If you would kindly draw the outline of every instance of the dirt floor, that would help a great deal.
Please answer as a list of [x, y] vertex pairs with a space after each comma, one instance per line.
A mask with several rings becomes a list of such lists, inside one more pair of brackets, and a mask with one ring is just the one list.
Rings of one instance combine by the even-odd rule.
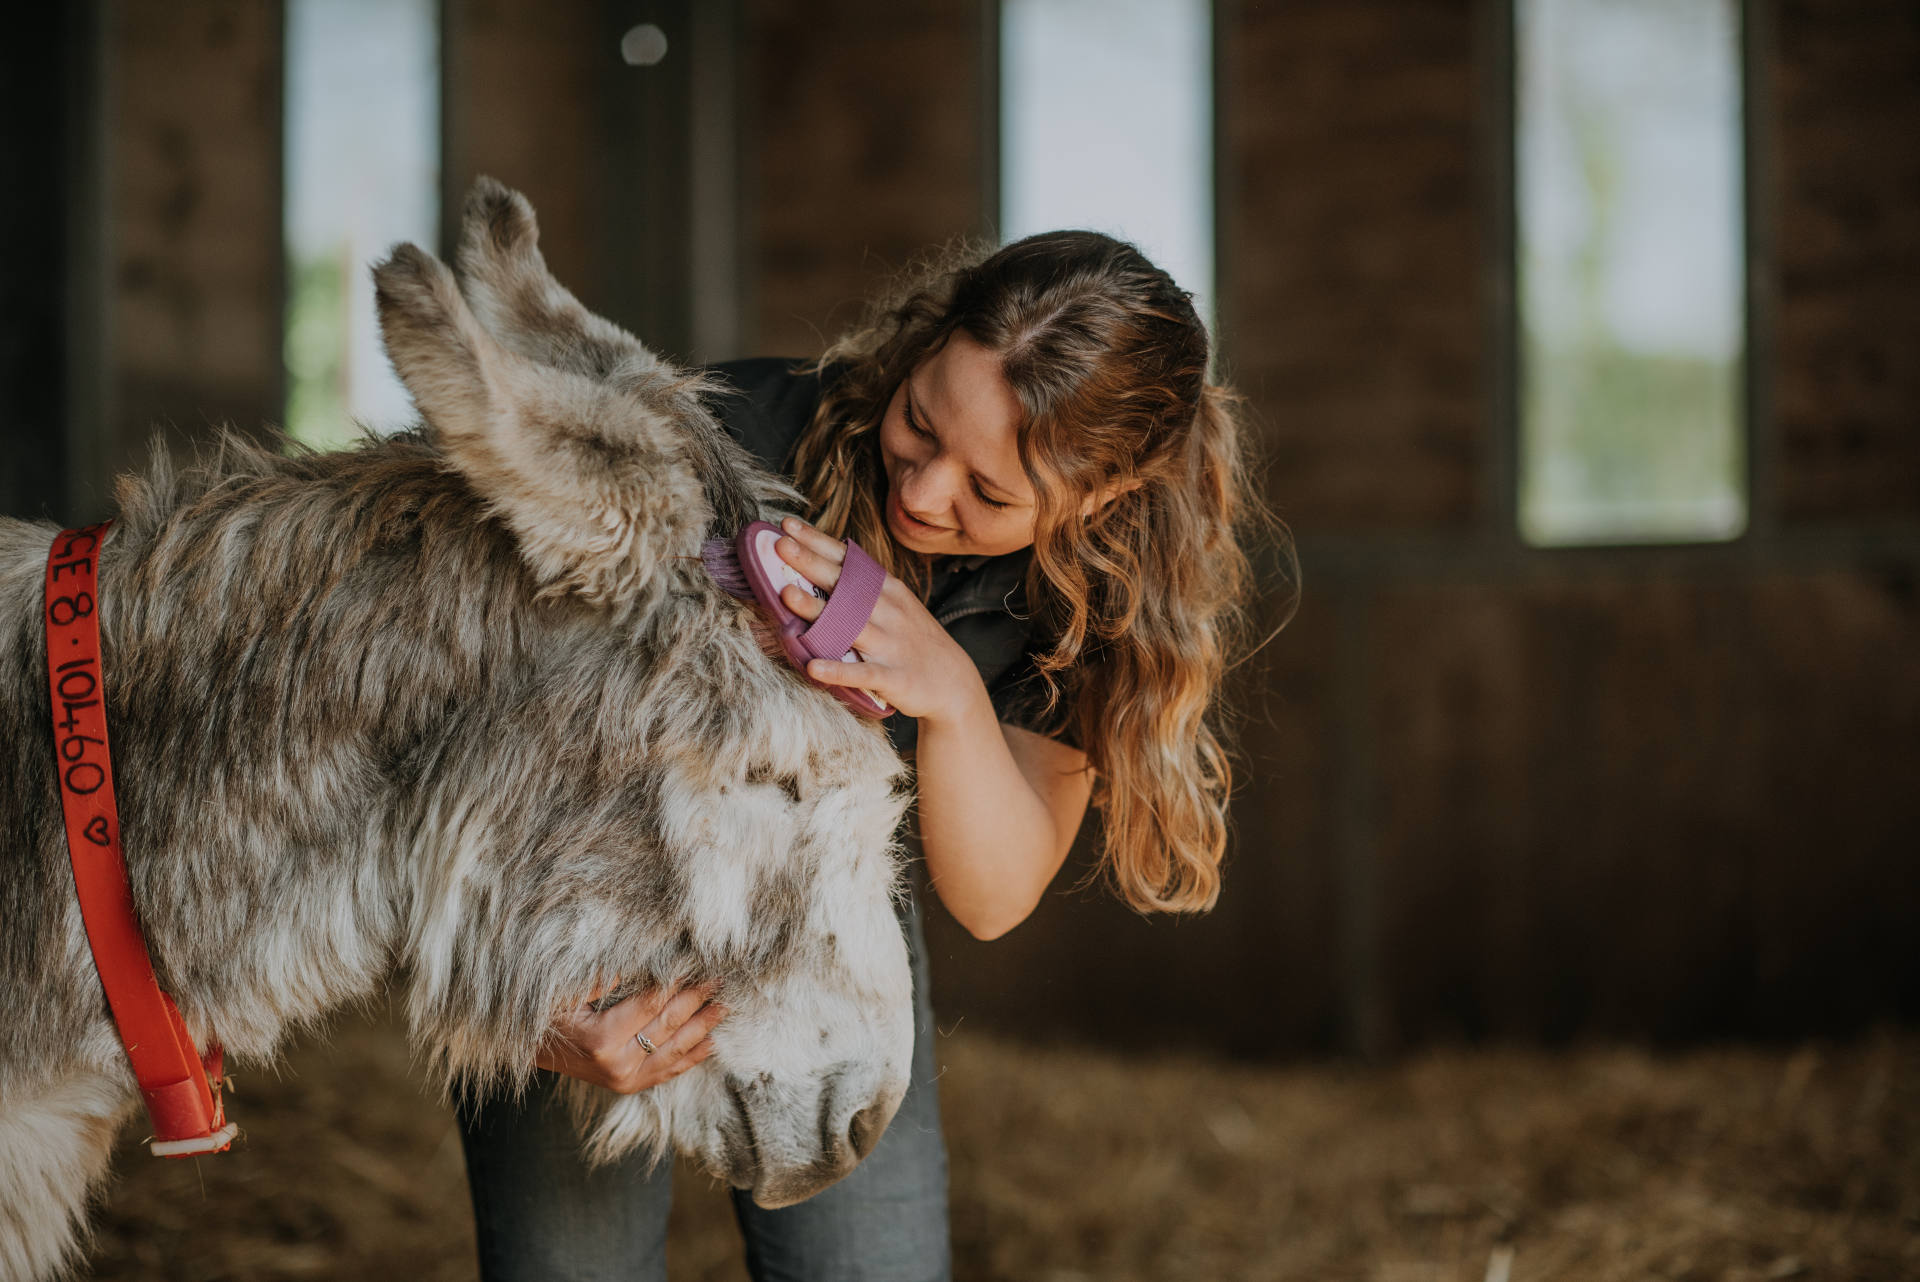
[[[1920, 1279], [1920, 1035], [1887, 1032], [1852, 1044], [1655, 1054], [1613, 1047], [1566, 1053], [1445, 1050], [1381, 1068], [1334, 1064], [1276, 1068], [1026, 1047], [963, 1030], [943, 1038], [943, 1097], [952, 1154], [957, 1277], [1052, 1282], [1279, 1279], [1510, 1282], [1538, 1279]], [[475, 1274], [459, 1145], [446, 1110], [423, 1093], [394, 1027], [385, 1020], [340, 1024], [329, 1041], [298, 1046], [279, 1075], [244, 1075], [232, 1106], [248, 1133], [232, 1155], [178, 1163], [147, 1159], [127, 1133], [92, 1247], [92, 1276], [101, 1279], [471, 1279]], [[745, 1278], [726, 1200], [706, 1178], [687, 1173], [677, 1198], [671, 1267], [676, 1280], [730, 1282]]]

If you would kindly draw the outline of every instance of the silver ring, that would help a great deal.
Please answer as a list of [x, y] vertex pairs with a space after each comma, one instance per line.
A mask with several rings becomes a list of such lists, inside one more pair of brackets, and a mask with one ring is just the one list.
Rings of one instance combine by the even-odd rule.
[[645, 1054], [650, 1055], [656, 1052], [658, 1048], [643, 1032], [638, 1032], [633, 1036], [636, 1042]]

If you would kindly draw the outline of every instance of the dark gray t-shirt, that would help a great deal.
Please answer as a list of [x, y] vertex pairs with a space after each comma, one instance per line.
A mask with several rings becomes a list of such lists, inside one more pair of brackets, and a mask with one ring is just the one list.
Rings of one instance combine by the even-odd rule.
[[[1025, 578], [1031, 551], [1024, 549], [998, 557], [944, 558], [935, 565], [928, 600], [929, 610], [974, 661], [1001, 721], [1074, 743], [1073, 731], [1063, 725], [1064, 706], [1045, 714], [1045, 686], [1032, 659], [1036, 640], [1026, 605]], [[713, 396], [708, 403], [724, 426], [763, 466], [787, 478], [791, 451], [818, 406], [822, 383], [819, 374], [800, 372], [805, 363], [776, 358], [758, 358], [716, 364], [706, 368], [735, 391]], [[909, 751], [917, 741], [917, 721], [898, 713], [885, 721], [896, 750]]]

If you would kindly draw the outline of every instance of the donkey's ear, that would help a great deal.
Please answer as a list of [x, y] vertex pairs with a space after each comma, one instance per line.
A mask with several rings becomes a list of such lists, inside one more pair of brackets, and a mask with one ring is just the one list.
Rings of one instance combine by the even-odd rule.
[[696, 555], [712, 514], [671, 419], [678, 414], [704, 415], [696, 383], [663, 368], [644, 387], [613, 388], [573, 372], [534, 362], [501, 347], [475, 319], [445, 265], [416, 246], [402, 243], [374, 271], [379, 319], [388, 354], [446, 455], [516, 535], [524, 557], [547, 593], [569, 592], [622, 613], [648, 605], [664, 586], [663, 558]]
[[661, 363], [634, 335], [588, 310], [550, 274], [540, 250], [538, 224], [532, 205], [522, 194], [489, 177], [480, 176], [469, 191], [463, 213], [461, 241], [456, 260], [463, 292], [481, 324], [500, 344], [526, 358], [603, 381], [616, 380], [623, 374], [647, 374]]
[[[579, 374], [619, 390], [645, 395], [645, 388], [672, 379], [669, 367], [628, 331], [590, 311], [550, 273], [539, 247], [539, 230], [533, 207], [523, 195], [484, 175], [475, 181], [466, 199], [457, 263], [462, 292], [483, 328], [504, 348], [531, 361]], [[717, 423], [705, 418], [681, 420], [684, 440], [720, 529], [735, 530], [761, 515], [764, 508], [798, 508], [803, 502], [798, 494], [757, 466], [748, 453]]]

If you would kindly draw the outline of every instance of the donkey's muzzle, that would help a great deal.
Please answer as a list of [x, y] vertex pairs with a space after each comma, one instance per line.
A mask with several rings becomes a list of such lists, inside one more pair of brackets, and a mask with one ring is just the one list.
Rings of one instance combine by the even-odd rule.
[[[821, 1124], [816, 1131], [821, 1150], [812, 1162], [785, 1169], [758, 1169], [751, 1183], [753, 1202], [771, 1210], [803, 1201], [845, 1177], [872, 1152], [898, 1108], [904, 1092], [891, 1091], [852, 1110], [850, 1117], [839, 1110], [860, 1101], [833, 1098], [832, 1092], [821, 1102]], [[829, 1121], [844, 1116], [845, 1122]]]

